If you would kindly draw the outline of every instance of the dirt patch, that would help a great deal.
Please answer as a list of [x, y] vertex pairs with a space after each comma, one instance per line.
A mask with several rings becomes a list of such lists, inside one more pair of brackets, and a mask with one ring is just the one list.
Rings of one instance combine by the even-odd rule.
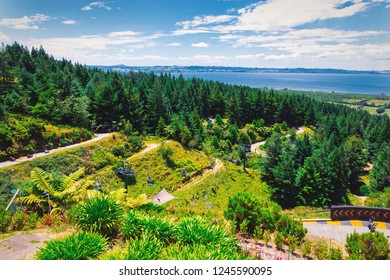
[[67, 236], [76, 230], [72, 228], [67, 228], [56, 233], [55, 229], [51, 228], [41, 227], [43, 228], [38, 228], [30, 232], [18, 232], [11, 236], [0, 240], [0, 260], [33, 260], [36, 253], [40, 247], [44, 246], [45, 242], [54, 238], [61, 238]]

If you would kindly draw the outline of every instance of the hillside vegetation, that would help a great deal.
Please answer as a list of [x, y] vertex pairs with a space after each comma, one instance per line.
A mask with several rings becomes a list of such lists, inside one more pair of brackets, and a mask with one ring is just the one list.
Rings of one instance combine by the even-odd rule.
[[[0, 155], [5, 159], [11, 155], [19, 155], [53, 146], [64, 145], [91, 137], [91, 131], [115, 131], [110, 138], [78, 148], [55, 152], [47, 156], [0, 170], [0, 209], [1, 231], [21, 230], [27, 227], [65, 225], [79, 231], [68, 238], [49, 245], [37, 255], [41, 259], [64, 258], [149, 259], [195, 258], [221, 259], [253, 257], [242, 253], [234, 235], [272, 241], [279, 248], [288, 247], [292, 252], [299, 246], [304, 246], [305, 231], [301, 222], [281, 210], [294, 209], [301, 214], [302, 207], [327, 208], [335, 204], [351, 204], [356, 195], [368, 196], [367, 201], [372, 205], [389, 207], [390, 121], [388, 115], [372, 115], [367, 112], [331, 102], [318, 100], [304, 94], [246, 87], [165, 74], [134, 72], [123, 74], [88, 67], [62, 59], [57, 61], [42, 48], [30, 50], [17, 43], [0, 48]], [[153, 204], [147, 198], [164, 189], [176, 198], [163, 205]], [[18, 187], [22, 191], [16, 201], [24, 212], [17, 211], [12, 215], [3, 209]], [[99, 248], [90, 257], [85, 250], [64, 256], [61, 247], [71, 248]], [[260, 156], [249, 152], [250, 144], [265, 140]], [[304, 135], [296, 135], [297, 127], [306, 127]], [[328, 258], [340, 257], [339, 251], [330, 251]], [[222, 247], [210, 246], [214, 239], [221, 241]], [[110, 244], [120, 249], [107, 252]], [[202, 219], [191, 217], [200, 214]], [[140, 255], [140, 248], [147, 248]], [[60, 253], [53, 257], [50, 252]]]

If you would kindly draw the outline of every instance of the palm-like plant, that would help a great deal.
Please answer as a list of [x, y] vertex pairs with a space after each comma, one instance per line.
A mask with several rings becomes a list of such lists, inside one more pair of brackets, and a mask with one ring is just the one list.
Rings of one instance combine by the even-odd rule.
[[89, 187], [93, 184], [93, 181], [80, 179], [86, 169], [81, 168], [68, 176], [64, 175], [59, 175], [61, 176], [51, 174], [39, 168], [34, 168], [31, 172], [31, 178], [34, 185], [32, 193], [27, 196], [21, 197], [20, 200], [23, 204], [27, 205], [40, 204], [44, 203], [47, 199], [42, 198], [42, 194], [47, 193], [50, 199], [49, 200], [50, 205], [53, 210], [60, 208], [67, 209], [71, 205], [78, 202], [83, 199], [84, 195]]

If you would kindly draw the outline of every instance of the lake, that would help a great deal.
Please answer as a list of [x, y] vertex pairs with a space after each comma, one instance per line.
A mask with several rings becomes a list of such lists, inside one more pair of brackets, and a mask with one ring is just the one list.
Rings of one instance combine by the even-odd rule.
[[[351, 74], [304, 73], [262, 73], [240, 72], [182, 72], [183, 78], [188, 78], [195, 77], [207, 80], [219, 81], [229, 84], [234, 84], [260, 88], [265, 87], [277, 89], [286, 89], [297, 90], [330, 92], [364, 94], [371, 94], [375, 95], [383, 93], [390, 96], [390, 74], [367, 74], [365, 73]], [[178, 73], [172, 73], [172, 75], [178, 76]]]

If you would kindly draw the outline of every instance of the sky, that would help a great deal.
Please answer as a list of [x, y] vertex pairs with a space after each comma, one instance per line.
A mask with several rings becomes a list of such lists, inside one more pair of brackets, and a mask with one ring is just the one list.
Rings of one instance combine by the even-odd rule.
[[0, 0], [0, 43], [11, 44], [16, 41], [30, 48], [43, 46], [46, 51], [59, 59], [64, 58], [87, 65], [114, 65], [123, 64], [131, 66], [173, 65], [197, 65], [288, 68], [331, 68], [355, 70], [390, 70], [390, 0], [208, 0], [119, 0], [94, 2], [82, 0]]

